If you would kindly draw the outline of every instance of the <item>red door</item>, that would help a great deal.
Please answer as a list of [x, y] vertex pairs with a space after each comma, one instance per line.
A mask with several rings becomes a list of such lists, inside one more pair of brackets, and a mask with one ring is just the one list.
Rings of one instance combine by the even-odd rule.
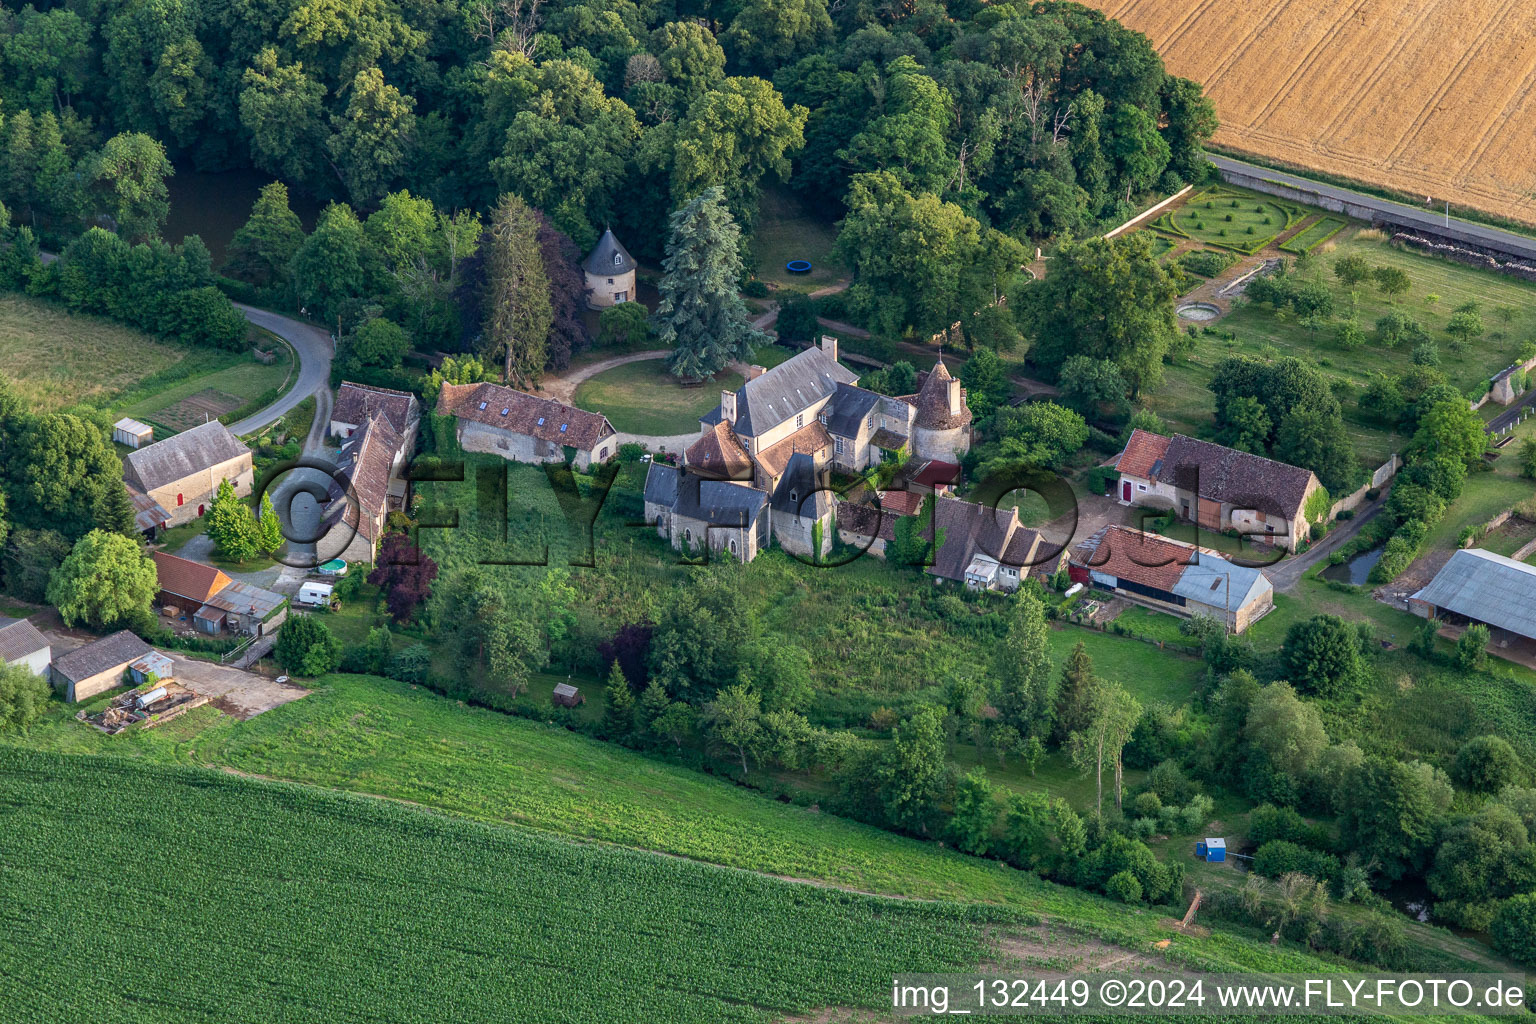
[[1122, 494], [1124, 502], [1130, 502], [1132, 497], [1132, 486], [1130, 482], [1124, 480]]

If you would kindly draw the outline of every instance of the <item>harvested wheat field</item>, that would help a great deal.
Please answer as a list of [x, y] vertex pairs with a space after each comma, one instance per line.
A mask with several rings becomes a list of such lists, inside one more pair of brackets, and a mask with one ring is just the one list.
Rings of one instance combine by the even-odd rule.
[[1220, 146], [1525, 221], [1536, 224], [1536, 5], [1519, 0], [1084, 0], [1110, 16], [1148, 35], [1173, 73], [1204, 83], [1223, 122], [1213, 142]]

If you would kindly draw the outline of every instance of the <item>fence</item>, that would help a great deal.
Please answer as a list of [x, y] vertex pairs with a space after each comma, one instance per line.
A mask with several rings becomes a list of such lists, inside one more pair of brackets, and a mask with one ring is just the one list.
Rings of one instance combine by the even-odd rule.
[[1393, 454], [1387, 461], [1373, 471], [1370, 481], [1351, 494], [1334, 503], [1330, 508], [1328, 518], [1333, 520], [1342, 512], [1356, 509], [1366, 501], [1366, 496], [1371, 489], [1381, 487], [1393, 478], [1403, 464], [1398, 454]]

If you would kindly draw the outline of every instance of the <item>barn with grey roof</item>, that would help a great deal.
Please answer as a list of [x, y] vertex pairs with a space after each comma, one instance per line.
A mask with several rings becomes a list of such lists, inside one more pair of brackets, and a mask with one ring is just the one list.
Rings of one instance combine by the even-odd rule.
[[1481, 623], [1509, 636], [1495, 636], [1495, 641], [1517, 639], [1524, 641], [1536, 640], [1536, 567], [1483, 549], [1456, 550], [1427, 586], [1413, 594], [1408, 600], [1409, 610], [1422, 617], [1443, 620], [1453, 625]]
[[161, 441], [128, 453], [124, 458], [124, 479], [137, 510], [146, 510], [157, 504], [169, 517], [160, 525], [176, 526], [188, 522], [204, 514], [222, 482], [228, 480], [241, 498], [251, 493], [254, 481], [252, 453], [220, 422], [210, 421]]

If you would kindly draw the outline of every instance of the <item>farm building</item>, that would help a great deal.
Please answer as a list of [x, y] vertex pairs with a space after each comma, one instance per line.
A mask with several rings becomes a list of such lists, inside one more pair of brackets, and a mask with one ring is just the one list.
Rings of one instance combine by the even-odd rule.
[[402, 446], [407, 453], [414, 450], [415, 437], [419, 426], [420, 410], [416, 396], [407, 392], [343, 381], [336, 393], [329, 424], [329, 435], [344, 440], [349, 438], [377, 413], [382, 413], [402, 439]]
[[157, 502], [125, 483], [132, 504], [135, 510], [135, 519], [136, 527], [145, 538], [150, 541], [156, 540], [160, 532], [168, 526], [170, 519], [170, 513]]
[[143, 447], [153, 442], [153, 428], [149, 425], [125, 416], [114, 424], [113, 433], [113, 441], [132, 449]]
[[403, 503], [406, 487], [403, 470], [410, 451], [384, 411], [375, 411], [367, 421], [343, 443], [337, 465], [341, 475], [349, 484], [345, 489], [335, 478], [330, 482], [323, 522], [326, 531], [317, 546], [317, 556], [323, 561], [338, 558], [354, 562], [373, 563], [392, 502]]
[[1308, 502], [1322, 487], [1309, 470], [1182, 435], [1170, 437], [1136, 429], [1113, 464], [1120, 474], [1119, 496], [1122, 503], [1173, 511], [1181, 518], [1216, 532], [1233, 528], [1259, 541], [1294, 550], [1310, 533]]
[[960, 583], [973, 590], [1016, 590], [1028, 573], [1055, 546], [1043, 545], [1040, 534], [1021, 525], [1016, 508], [1003, 509], [947, 497], [938, 497], [934, 501], [933, 522], [940, 532], [941, 544], [927, 570], [929, 574]]
[[52, 681], [67, 702], [76, 702], [87, 699], [124, 684], [126, 672], [131, 664], [152, 653], [150, 646], [130, 631], [123, 630], [85, 645], [56, 659], [52, 666]]
[[172, 660], [161, 652], [152, 649], [149, 653], [131, 663], [128, 668], [130, 679], [134, 684], [139, 685], [170, 680], [174, 675], [174, 668]]
[[1198, 859], [1214, 863], [1224, 863], [1226, 859], [1226, 846], [1224, 838], [1208, 838], [1196, 842], [1195, 854]]
[[228, 632], [264, 635], [276, 629], [286, 617], [287, 598], [248, 583], [234, 581], [213, 566], [157, 551], [152, 553], [159, 581], [156, 603], [160, 608], [174, 610], [177, 617], [190, 620], [196, 630], [212, 635]]
[[558, 683], [553, 687], [552, 701], [556, 705], [566, 707], [575, 707], [585, 703], [585, 699], [580, 693], [578, 688], [568, 683]]
[[47, 677], [51, 655], [51, 647], [47, 639], [26, 619], [0, 617], [0, 665], [20, 665], [30, 670], [35, 675]]
[[222, 423], [211, 421], [129, 453], [124, 460], [124, 477], [131, 495], [136, 491], [168, 511], [167, 526], [181, 525], [203, 515], [222, 481], [231, 481], [237, 495], [244, 497], [252, 492], [254, 472], [251, 452]]
[[1068, 570], [1072, 581], [1114, 593], [1151, 609], [1185, 617], [1204, 615], [1223, 623], [1228, 630], [1239, 634], [1273, 608], [1273, 588], [1260, 569], [1236, 565], [1211, 551], [1121, 526], [1107, 526], [1072, 549]]
[[636, 298], [636, 263], [609, 228], [604, 233], [594, 248], [584, 259], [583, 268], [589, 309], [604, 309]]
[[1531, 649], [1536, 636], [1536, 568], [1480, 548], [1457, 550], [1429, 584], [1408, 598], [1409, 610], [1422, 617], [1440, 619], [1452, 624], [1481, 623], [1490, 627], [1494, 645], [1500, 647], [1518, 646]]
[[488, 383], [460, 385], [444, 384], [441, 389], [436, 412], [456, 417], [458, 442], [465, 450], [495, 454], [512, 461], [531, 463], [572, 463], [577, 470], [584, 472], [594, 463], [604, 462], [618, 451], [616, 432], [606, 417], [500, 385]]

